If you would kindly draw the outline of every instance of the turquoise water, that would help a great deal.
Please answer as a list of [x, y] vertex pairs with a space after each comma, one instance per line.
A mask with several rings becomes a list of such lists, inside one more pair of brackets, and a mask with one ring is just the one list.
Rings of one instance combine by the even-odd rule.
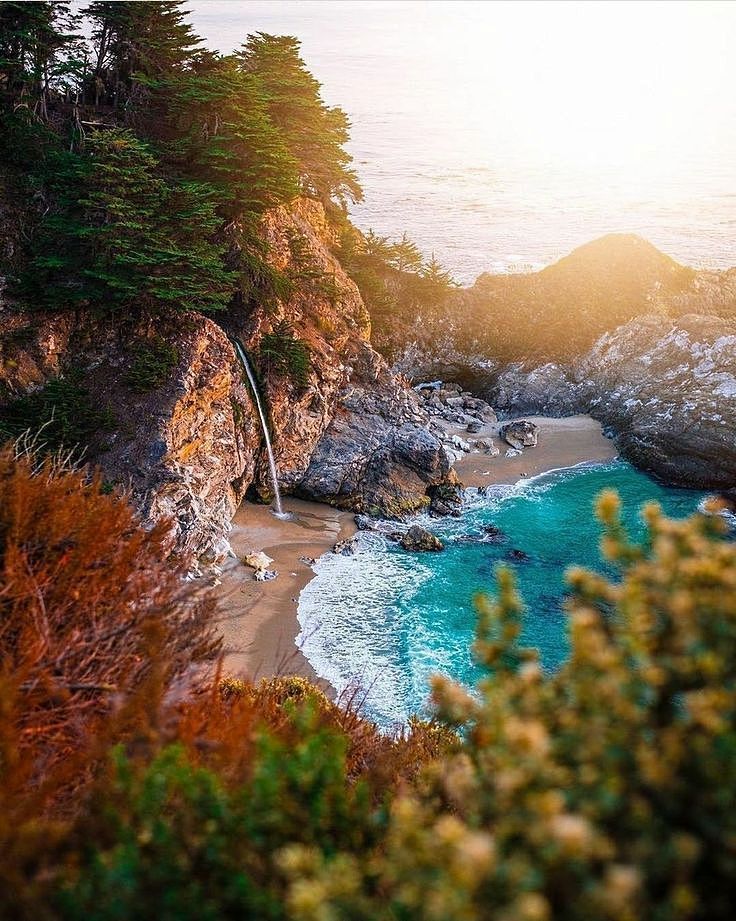
[[[298, 642], [318, 673], [341, 691], [357, 684], [367, 693], [366, 710], [383, 725], [403, 721], [426, 707], [428, 676], [439, 671], [471, 686], [479, 674], [469, 652], [476, 626], [472, 598], [479, 591], [494, 589], [494, 570], [502, 561], [514, 569], [525, 604], [523, 642], [538, 649], [545, 669], [556, 669], [567, 655], [564, 571], [574, 563], [606, 572], [597, 552], [601, 529], [593, 515], [594, 499], [605, 488], [615, 488], [622, 498], [624, 520], [632, 536], [644, 535], [639, 509], [646, 501], [657, 500], [670, 517], [684, 517], [694, 512], [705, 494], [697, 491], [669, 489], [659, 485], [621, 460], [603, 465], [586, 465], [552, 473], [509, 487], [497, 487], [491, 496], [471, 496], [462, 518], [421, 521], [446, 542], [446, 551], [436, 554], [410, 554], [375, 533], [361, 535], [361, 548], [352, 558], [328, 554], [317, 563], [317, 575], [300, 596], [299, 615], [302, 632]], [[490, 542], [482, 527], [491, 523], [503, 532], [502, 542]], [[523, 551], [528, 560], [510, 559], [511, 550]]]

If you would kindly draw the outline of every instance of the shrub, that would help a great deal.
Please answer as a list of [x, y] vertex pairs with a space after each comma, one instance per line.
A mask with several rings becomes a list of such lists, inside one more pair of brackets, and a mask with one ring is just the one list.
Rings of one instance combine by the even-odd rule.
[[284, 321], [276, 326], [273, 331], [262, 338], [260, 348], [260, 358], [268, 369], [287, 375], [296, 387], [303, 388], [308, 385], [311, 366], [311, 358], [308, 345], [302, 340], [295, 337], [288, 323]]
[[591, 572], [570, 572], [572, 653], [566, 665], [551, 677], [541, 673], [535, 652], [518, 648], [522, 609], [509, 572], [501, 573], [498, 602], [481, 601], [476, 655], [487, 670], [476, 697], [445, 679], [435, 680], [434, 694], [445, 721], [462, 727], [465, 738], [461, 751], [439, 764], [427, 786], [396, 800], [381, 851], [357, 861], [347, 853], [328, 858], [307, 847], [289, 851], [288, 867], [293, 879], [289, 902], [293, 918], [410, 919], [633, 919], [730, 919], [736, 888], [736, 815], [732, 807], [736, 778], [736, 545], [714, 539], [717, 524], [699, 516], [687, 522], [665, 521], [655, 506], [646, 511], [650, 537], [644, 546], [631, 546], [622, 532], [615, 495], [603, 496], [599, 509], [606, 526], [603, 555], [620, 568], [621, 581], [609, 582]]
[[178, 349], [159, 336], [140, 344], [135, 352], [133, 361], [126, 377], [126, 383], [134, 392], [145, 393], [156, 389], [168, 380], [173, 369], [178, 365], [180, 356]]
[[[22, 587], [0, 598], [23, 597], [22, 616], [5, 617], [3, 670], [0, 674], [0, 816], [4, 860], [0, 867], [0, 916], [108, 921], [127, 918], [217, 919], [247, 917], [301, 921], [545, 921], [719, 921], [731, 918], [736, 871], [736, 565], [736, 544], [719, 539], [719, 521], [700, 515], [686, 522], [666, 521], [655, 506], [646, 510], [649, 534], [642, 546], [632, 545], [622, 530], [615, 496], [602, 497], [603, 555], [619, 572], [613, 582], [581, 569], [570, 572], [571, 657], [555, 675], [543, 675], [535, 652], [518, 646], [523, 611], [509, 571], [501, 571], [497, 600], [480, 599], [476, 655], [487, 672], [474, 693], [438, 677], [433, 690], [441, 723], [413, 722], [400, 738], [385, 737], [352, 706], [339, 706], [300, 678], [218, 680], [177, 703], [163, 704], [162, 689], [186, 660], [186, 629], [173, 625], [183, 612], [150, 618], [160, 642], [144, 641], [145, 656], [127, 660], [165, 574], [120, 565], [120, 537], [74, 564], [68, 576], [61, 561], [92, 543], [85, 502], [104, 502], [108, 520], [125, 507], [119, 499], [99, 496], [98, 484], [46, 467], [32, 475], [8, 455], [0, 477], [14, 514], [0, 519], [6, 585]], [[58, 738], [56, 717], [66, 700], [57, 667], [77, 661], [78, 639], [95, 635], [85, 625], [94, 612], [115, 610], [123, 604], [146, 611], [143, 622], [121, 616], [130, 627], [119, 666], [107, 655], [97, 680], [130, 688], [118, 717], [103, 694], [70, 690], [79, 713], [74, 730], [85, 725], [108, 755], [91, 788], [64, 822], [19, 815], [17, 791], [28, 801], [28, 775], [14, 749], [16, 726], [37, 725], [21, 751], [35, 751]], [[72, 547], [53, 526], [53, 509], [70, 501]], [[114, 562], [112, 573], [101, 572], [100, 557]], [[18, 648], [28, 651], [19, 675]], [[139, 548], [151, 538], [136, 530]]]
[[[0, 451], [0, 678], [3, 687], [2, 732], [10, 735], [27, 777], [46, 775], [58, 759], [71, 757], [99, 727], [97, 719], [108, 721], [134, 690], [152, 679], [164, 690], [217, 648], [208, 619], [210, 609], [183, 586], [183, 568], [166, 563], [167, 523], [146, 531], [123, 498], [105, 493], [101, 477], [20, 453], [7, 446]], [[3, 782], [9, 762], [0, 757]], [[160, 698], [153, 696], [146, 705], [156, 707]]]
[[94, 402], [82, 382], [82, 372], [74, 368], [64, 376], [49, 381], [39, 390], [16, 399], [0, 409], [0, 440], [17, 438], [28, 432], [35, 439], [38, 446], [46, 452], [53, 453], [61, 449], [78, 449], [83, 454], [92, 454], [103, 445], [100, 436], [114, 427], [115, 418], [111, 410]]

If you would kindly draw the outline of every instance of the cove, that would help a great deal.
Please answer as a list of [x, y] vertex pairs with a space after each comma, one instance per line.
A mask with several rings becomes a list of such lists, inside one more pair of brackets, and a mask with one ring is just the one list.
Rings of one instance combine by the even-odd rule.
[[[513, 568], [525, 606], [523, 642], [538, 649], [544, 669], [553, 670], [564, 661], [568, 651], [564, 572], [576, 563], [614, 577], [615, 571], [601, 561], [598, 551], [601, 528], [594, 515], [595, 497], [605, 488], [614, 488], [621, 496], [623, 520], [631, 536], [640, 540], [646, 532], [639, 513], [643, 503], [657, 501], [669, 517], [683, 518], [695, 512], [706, 493], [664, 487], [620, 459], [606, 464], [588, 464], [553, 472], [510, 486], [490, 487], [484, 497], [471, 490], [461, 519], [418, 519], [446, 542], [444, 553], [412, 555], [373, 531], [361, 533], [359, 550], [352, 556], [327, 554], [316, 563], [316, 575], [299, 596], [300, 634], [296, 641], [317, 672], [340, 693], [358, 684], [366, 696], [365, 711], [382, 726], [405, 722], [411, 714], [426, 714], [429, 675], [440, 672], [471, 686], [481, 674], [469, 653], [475, 630], [474, 594], [494, 590], [495, 568], [502, 562]], [[484, 531], [491, 524], [502, 531], [501, 539]]]

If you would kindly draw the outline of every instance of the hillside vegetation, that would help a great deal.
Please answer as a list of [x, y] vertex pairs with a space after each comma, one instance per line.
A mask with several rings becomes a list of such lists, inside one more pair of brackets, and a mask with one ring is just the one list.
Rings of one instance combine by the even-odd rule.
[[213, 650], [206, 609], [161, 562], [160, 536], [139, 529], [122, 496], [105, 495], [85, 474], [5, 448], [0, 458], [1, 671], [0, 748], [0, 917], [11, 919], [226, 919], [479, 919], [664, 919], [730, 919], [736, 863], [733, 793], [736, 781], [736, 544], [720, 539], [717, 518], [670, 523], [653, 507], [646, 511], [649, 532], [644, 546], [631, 545], [620, 528], [615, 495], [601, 498], [602, 554], [619, 572], [614, 582], [583, 570], [570, 572], [571, 655], [559, 672], [545, 676], [533, 651], [518, 647], [523, 608], [509, 572], [500, 572], [495, 598], [481, 598], [475, 655], [486, 671], [474, 694], [439, 677], [434, 683], [435, 721], [414, 722], [397, 737], [384, 736], [350, 706], [338, 707], [301, 679], [274, 679], [253, 685], [201, 670]]
[[610, 234], [582, 246], [566, 257], [540, 271], [526, 274], [481, 275], [473, 287], [420, 303], [414, 312], [400, 312], [384, 317], [379, 311], [375, 315], [375, 340], [383, 352], [394, 358], [412, 341], [430, 353], [435, 343], [444, 341], [461, 352], [483, 356], [500, 362], [519, 361], [537, 364], [547, 361], [565, 362], [585, 354], [603, 333], [613, 330], [635, 318], [652, 313], [675, 318], [693, 313], [736, 319], [736, 269], [725, 272], [697, 271], [679, 264], [641, 238], [631, 234]]
[[[429, 717], [386, 735], [361, 713], [361, 693], [336, 703], [303, 679], [271, 678], [257, 684], [222, 674], [214, 603], [190, 575], [192, 561], [181, 544], [173, 554], [170, 521], [142, 522], [131, 505], [133, 492], [76, 463], [69, 442], [105, 440], [110, 413], [135, 404], [138, 440], [117, 445], [139, 474], [170, 452], [179, 466], [165, 467], [160, 494], [193, 532], [207, 511], [188, 483], [197, 450], [208, 460], [196, 468], [203, 497], [221, 491], [224, 522], [234, 484], [253, 474], [259, 431], [244, 409], [246, 395], [224, 331], [196, 313], [267, 313], [300, 286], [322, 329], [307, 343], [280, 317], [259, 329], [259, 360], [279, 382], [277, 416], [312, 420], [309, 449], [293, 444], [303, 466], [331, 417], [349, 345], [362, 349], [354, 409], [341, 415], [351, 437], [384, 402], [408, 439], [416, 400], [369, 347], [363, 304], [348, 279], [351, 312], [316, 313], [333, 297], [339, 272], [327, 244], [311, 242], [319, 264], [303, 261], [307, 221], [278, 207], [304, 195], [341, 235], [340, 252], [386, 336], [423, 326], [428, 337], [448, 326], [448, 303], [456, 303], [465, 336], [521, 349], [548, 306], [549, 348], [569, 347], [647, 301], [650, 285], [664, 277], [678, 297], [691, 275], [644, 246], [652, 271], [630, 279], [627, 240], [613, 269], [621, 295], [606, 295], [608, 257], [596, 246], [575, 257], [590, 266], [586, 320], [573, 344], [564, 309], [576, 271], [572, 260], [527, 279], [482, 280], [471, 293], [451, 295], [452, 281], [435, 259], [425, 260], [406, 238], [391, 242], [351, 230], [343, 206], [361, 193], [344, 148], [348, 124], [341, 110], [325, 106], [292, 38], [256, 34], [229, 57], [204, 51], [176, 2], [92, 2], [80, 12], [68, 2], [0, 3], [0, 148], [10, 217], [1, 228], [6, 330], [1, 359], [27, 387], [7, 401], [0, 423], [0, 721], [0, 918], [10, 921], [563, 921], [731, 921], [736, 890], [736, 551], [715, 515], [674, 523], [648, 507], [646, 540], [635, 546], [622, 531], [615, 495], [601, 498], [602, 554], [613, 577], [573, 569], [568, 575], [571, 657], [556, 674], [544, 674], [534, 653], [518, 644], [525, 609], [506, 570], [478, 601], [477, 659], [485, 675], [474, 690], [437, 677]], [[79, 373], [53, 376], [62, 352], [75, 353], [81, 316], [116, 375], [117, 405], [106, 407], [100, 355]], [[189, 407], [168, 447], [160, 431], [183, 396]], [[283, 272], [267, 258], [264, 224], [283, 250]], [[370, 474], [383, 489], [397, 489], [394, 470], [379, 465]], [[318, 346], [325, 375], [304, 397]], [[157, 404], [152, 393], [166, 379], [172, 402]], [[34, 420], [44, 425], [39, 442], [26, 434]], [[365, 465], [385, 448], [368, 443]], [[394, 427], [380, 428], [394, 447]], [[184, 363], [189, 377], [171, 376]]]

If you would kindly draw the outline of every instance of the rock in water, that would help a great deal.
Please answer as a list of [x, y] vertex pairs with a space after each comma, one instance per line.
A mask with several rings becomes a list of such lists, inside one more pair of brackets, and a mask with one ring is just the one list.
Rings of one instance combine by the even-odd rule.
[[526, 420], [519, 420], [507, 424], [502, 427], [500, 431], [501, 437], [513, 448], [520, 451], [527, 447], [535, 447], [538, 442], [538, 437], [539, 429], [537, 425]]
[[418, 525], [412, 525], [400, 540], [400, 545], [406, 550], [413, 552], [433, 552], [442, 551], [444, 547], [443, 543], [432, 533]]
[[447, 516], [460, 517], [463, 500], [463, 486], [459, 483], [448, 483], [429, 488], [430, 501], [429, 512], [432, 517], [442, 517]]
[[334, 546], [332, 552], [339, 555], [349, 556], [354, 554], [358, 550], [359, 542], [356, 534], [353, 537], [338, 541]]

